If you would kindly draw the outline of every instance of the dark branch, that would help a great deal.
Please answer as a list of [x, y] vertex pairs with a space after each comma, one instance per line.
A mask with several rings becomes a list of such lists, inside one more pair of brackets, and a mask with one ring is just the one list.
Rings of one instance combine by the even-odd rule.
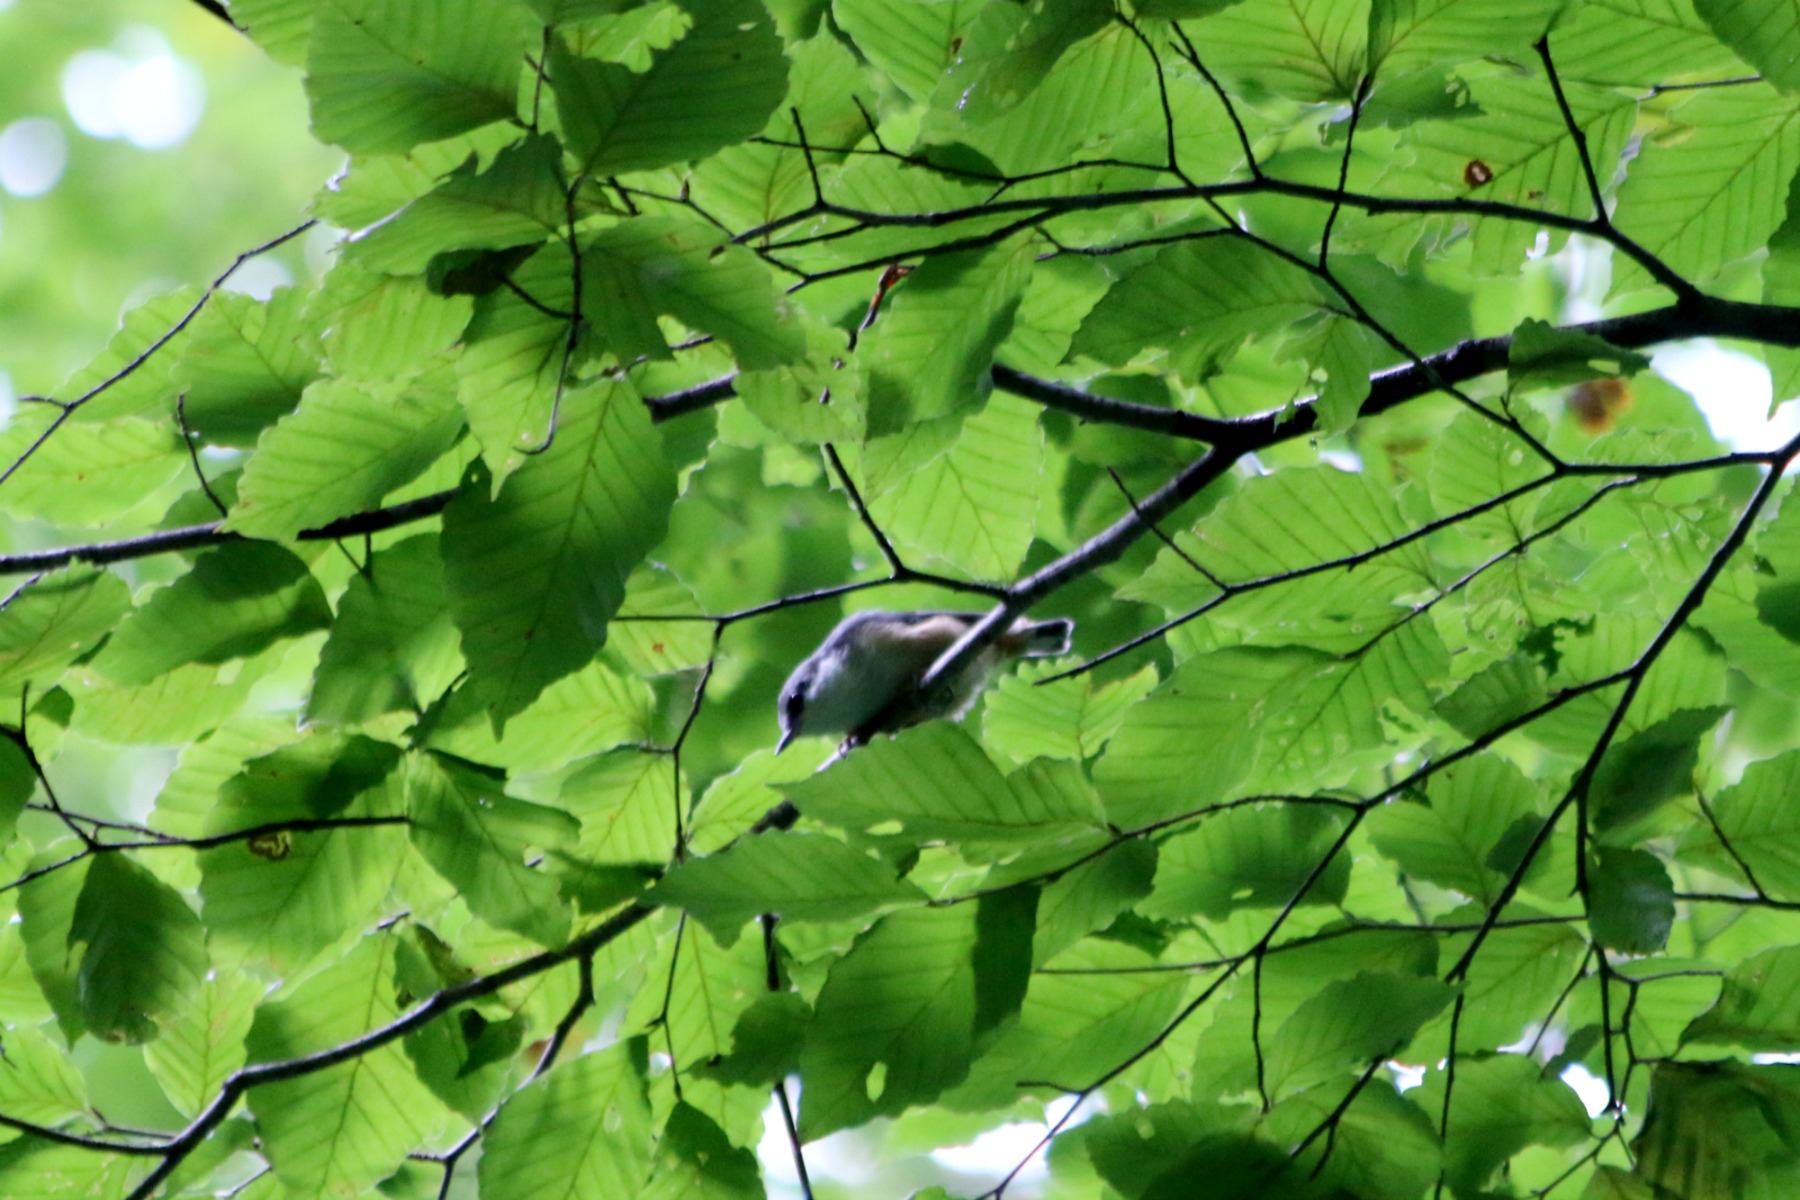
[[227, 1079], [209, 1105], [179, 1134], [159, 1146], [133, 1153], [161, 1153], [164, 1159], [129, 1193], [129, 1200], [149, 1200], [176, 1169], [225, 1118], [244, 1094], [256, 1086], [301, 1077], [354, 1059], [397, 1040], [470, 1001], [492, 995], [511, 984], [528, 979], [561, 964], [590, 956], [640, 923], [656, 910], [636, 903], [560, 949], [541, 952], [499, 970], [436, 992], [392, 1021], [361, 1036], [313, 1054], [240, 1068]]

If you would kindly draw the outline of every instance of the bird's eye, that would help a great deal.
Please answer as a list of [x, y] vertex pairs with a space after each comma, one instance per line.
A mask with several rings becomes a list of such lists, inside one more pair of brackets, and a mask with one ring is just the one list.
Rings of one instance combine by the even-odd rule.
[[804, 705], [805, 688], [796, 687], [784, 694], [781, 700], [783, 714], [787, 722], [791, 725], [798, 722]]

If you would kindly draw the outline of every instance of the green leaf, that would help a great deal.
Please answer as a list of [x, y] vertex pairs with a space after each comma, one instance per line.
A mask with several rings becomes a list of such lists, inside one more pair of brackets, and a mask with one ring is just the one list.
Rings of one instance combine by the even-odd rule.
[[[1482, 505], [1501, 495], [1524, 487], [1547, 474], [1547, 468], [1520, 441], [1477, 413], [1459, 414], [1432, 449], [1428, 480], [1434, 506], [1447, 517]], [[1486, 536], [1500, 545], [1515, 544], [1521, 534], [1536, 528], [1536, 512], [1543, 503], [1543, 490], [1530, 490], [1515, 499], [1465, 518], [1460, 527], [1477, 536]]]
[[1283, 1096], [1345, 1073], [1372, 1060], [1397, 1054], [1424, 1023], [1450, 1003], [1454, 990], [1436, 979], [1382, 972], [1361, 972], [1352, 979], [1333, 981], [1306, 1002], [1276, 1030], [1268, 1045], [1266, 1078], [1273, 1095]]
[[1153, 690], [1157, 682], [1156, 669], [1147, 666], [1128, 676], [1097, 686], [1091, 673], [1046, 684], [1040, 680], [1062, 669], [1061, 665], [1027, 663], [1001, 680], [987, 698], [983, 714], [983, 740], [998, 751], [1022, 762], [1039, 756], [1078, 760], [1096, 755], [1121, 726], [1134, 705]]
[[101, 855], [88, 870], [68, 931], [70, 950], [81, 961], [75, 980], [86, 1027], [105, 1040], [141, 1043], [156, 1037], [158, 1021], [182, 1012], [196, 998], [209, 965], [200, 920], [176, 892], [122, 853]]
[[[998, 111], [971, 77], [979, 78], [984, 62], [992, 61], [1004, 71], [1009, 51], [996, 47], [1013, 44], [1001, 29], [1010, 22], [999, 14], [1019, 13], [1018, 37], [1030, 37], [1031, 13], [1020, 7], [984, 8], [961, 47], [958, 64], [940, 84], [923, 130], [925, 136], [985, 155], [968, 166], [974, 171], [991, 174], [994, 167], [1013, 175], [1062, 170], [1081, 160], [1142, 152], [1145, 158], [1168, 152], [1159, 135], [1154, 147], [1137, 143], [1146, 121], [1134, 120], [1134, 108], [1158, 89], [1155, 67], [1139, 40], [1121, 22], [1106, 26], [1070, 46], [1052, 68], [1029, 76], [1029, 91], [1001, 81], [1001, 93], [1017, 98]], [[1205, 142], [1193, 137], [1194, 128], [1212, 116], [1210, 101], [1179, 85], [1187, 81], [1171, 70], [1171, 115], [1178, 131], [1176, 152], [1186, 166], [1218, 159]], [[1041, 6], [1039, 20], [1080, 22], [1096, 13], [1095, 7], [1084, 2]], [[1174, 106], [1189, 97], [1199, 104]], [[946, 147], [944, 162], [953, 166]], [[1219, 162], [1219, 170], [1234, 164]]]
[[428, 395], [440, 387], [447, 373], [439, 369], [447, 355], [457, 346], [471, 315], [472, 302], [464, 297], [434, 294], [421, 279], [387, 277], [358, 271], [347, 265], [336, 270], [318, 298], [319, 307], [329, 308], [329, 324], [322, 338], [331, 372], [340, 377], [388, 382], [424, 376], [427, 382], [420, 386]]
[[454, 0], [426, 0], [396, 8], [366, 0], [328, 0], [318, 7], [308, 51], [305, 81], [317, 137], [360, 154], [393, 153], [513, 116], [528, 31], [525, 12], [513, 4], [497, 3], [472, 10]]
[[1334, 904], [1343, 898], [1350, 874], [1350, 858], [1339, 843], [1344, 819], [1319, 807], [1271, 804], [1227, 810], [1207, 818], [1197, 829], [1174, 835], [1162, 844], [1155, 888], [1141, 907], [1147, 916], [1178, 916], [1200, 913], [1217, 920], [1240, 908], [1280, 908], [1290, 903]]
[[[1107, 27], [1113, 15], [1111, 7], [1099, 0], [1074, 0], [1063, 4], [1015, 7], [985, 6], [957, 52], [947, 80], [939, 86], [957, 96], [955, 104], [964, 120], [980, 125], [1007, 111], [1057, 78], [1052, 70], [1069, 66], [1063, 56], [1073, 45]], [[861, 5], [849, 5], [843, 10], [864, 16]], [[1151, 13], [1141, 4], [1136, 6], [1139, 16], [1168, 15]]]
[[321, 527], [336, 519], [376, 507], [382, 498], [421, 473], [448, 450], [462, 430], [463, 414], [450, 393], [433, 390], [374, 388], [342, 380], [328, 380], [309, 388], [298, 411], [266, 431], [244, 469], [227, 527], [251, 537], [290, 539], [302, 530]]
[[444, 594], [437, 534], [422, 534], [375, 553], [345, 589], [320, 658], [306, 710], [309, 722], [355, 725], [398, 709], [419, 707], [446, 689], [461, 669], [455, 629]]
[[1678, 1195], [1696, 1200], [1724, 1200], [1735, 1195], [1755, 1194], [1778, 1195], [1792, 1185], [1796, 1150], [1794, 1131], [1800, 1105], [1794, 1066], [1782, 1064], [1696, 1063], [1666, 1062], [1654, 1066], [1643, 1129], [1635, 1145], [1635, 1175], [1658, 1195]]
[[253, 761], [221, 789], [218, 802], [207, 821], [206, 834], [217, 835], [299, 820], [387, 818], [392, 824], [348, 824], [311, 831], [275, 833], [233, 842], [200, 853], [202, 911], [217, 963], [222, 967], [246, 961], [268, 961], [284, 972], [294, 971], [341, 937], [374, 922], [381, 910], [405, 843], [402, 798], [393, 774], [397, 750], [362, 738], [315, 737]]
[[561, 810], [514, 799], [503, 793], [503, 778], [441, 755], [414, 755], [407, 764], [406, 787], [412, 842], [445, 880], [452, 884], [474, 913], [497, 926], [519, 932], [546, 946], [560, 945], [568, 936], [569, 914], [558, 898], [556, 878], [530, 865], [530, 859], [575, 837], [577, 822]]
[[97, 676], [89, 666], [77, 667], [64, 677], [65, 685], [76, 700], [73, 728], [86, 735], [117, 745], [182, 745], [210, 732], [244, 706], [251, 690], [287, 650], [279, 644], [252, 659], [232, 661], [219, 666], [196, 664], [176, 668], [140, 687], [113, 685]]
[[1188, 19], [1206, 16], [1239, 2], [1239, 0], [1141, 0], [1133, 6], [1136, 13], [1140, 16], [1174, 20]]
[[1263, 780], [1276, 788], [1295, 786], [1322, 787], [1351, 779], [1360, 767], [1387, 761], [1397, 735], [1391, 720], [1406, 721], [1408, 713], [1430, 712], [1436, 685], [1449, 671], [1449, 654], [1436, 630], [1428, 623], [1401, 617], [1377, 634], [1366, 649], [1344, 661], [1329, 661], [1311, 674], [1291, 676], [1270, 699], [1271, 708], [1259, 762]]
[[[422, 1082], [449, 1107], [473, 1121], [483, 1120], [515, 1080], [513, 1067], [532, 1022], [524, 1013], [510, 1015], [471, 1007], [414, 1030], [404, 1040], [405, 1049]], [[455, 959], [451, 949], [424, 926], [418, 926], [413, 941], [397, 948], [396, 983], [404, 996], [426, 996], [467, 979], [467, 969]]]
[[9, 1196], [22, 1200], [58, 1200], [75, 1195], [84, 1200], [121, 1200], [151, 1169], [144, 1160], [120, 1155], [102, 1155], [85, 1148], [57, 1143], [36, 1135], [24, 1135], [0, 1147], [0, 1182]]
[[[1412, 532], [1388, 490], [1365, 474], [1321, 466], [1295, 469], [1253, 479], [1209, 515], [1192, 542], [1181, 543], [1212, 579], [1175, 555], [1159, 554], [1158, 578], [1149, 585], [1132, 584], [1133, 597], [1157, 590], [1168, 572], [1185, 573], [1200, 599], [1211, 598], [1215, 580], [1229, 585], [1268, 580], [1335, 560], [1367, 555]], [[1363, 647], [1391, 612], [1392, 604], [1373, 605], [1342, 581], [1352, 577], [1347, 567], [1342, 574], [1326, 573], [1317, 585], [1301, 582], [1271, 589], [1248, 602], [1275, 606], [1287, 620], [1270, 619], [1269, 610], [1245, 612], [1245, 602], [1220, 617], [1255, 631], [1262, 640], [1311, 643], [1326, 648], [1351, 650]], [[1386, 551], [1353, 569], [1366, 583], [1372, 574], [1382, 581], [1377, 593], [1385, 597], [1389, 590], [1431, 586], [1430, 556], [1415, 542]], [[1291, 607], [1311, 611], [1302, 619], [1288, 613]]]
[[1563, 7], [1559, 0], [1379, 0], [1372, 0], [1370, 19], [1370, 63], [1390, 77], [1420, 71], [1445, 63], [1491, 55], [1526, 60], [1532, 43], [1545, 34]]
[[550, 448], [509, 477], [495, 498], [485, 496], [479, 480], [469, 483], [445, 512], [442, 543], [446, 580], [472, 684], [499, 726], [528, 706], [549, 684], [583, 667], [605, 642], [606, 624], [622, 601], [627, 577], [646, 551], [663, 537], [675, 485], [635, 391], [623, 381], [608, 381], [565, 395], [560, 427]]
[[1304, 1153], [1296, 1155], [1296, 1168], [1355, 1195], [1423, 1195], [1437, 1179], [1441, 1155], [1438, 1132], [1433, 1120], [1416, 1103], [1380, 1082], [1356, 1092], [1347, 1109], [1337, 1113], [1332, 1089], [1313, 1089], [1278, 1104], [1267, 1117], [1267, 1127], [1280, 1145], [1297, 1145], [1324, 1122], [1335, 1121], [1328, 1151], [1317, 1138]]
[[1347, 100], [1353, 97], [1366, 65], [1370, 0], [1249, 0], [1224, 6], [1213, 0], [1181, 0], [1181, 8], [1224, 10], [1203, 20], [1192, 32], [1197, 45], [1207, 48], [1203, 62], [1240, 85], [1303, 101]]
[[0, 838], [10, 839], [15, 832], [16, 822], [35, 793], [39, 783], [38, 774], [23, 747], [10, 739], [0, 743]]
[[1620, 1167], [1603, 1164], [1598, 1166], [1581, 1195], [1581, 1200], [1656, 1200], [1655, 1190], [1652, 1186]]
[[726, 237], [710, 225], [676, 218], [646, 217], [621, 222], [598, 233], [582, 253], [584, 312], [608, 346], [620, 359], [673, 357], [655, 317], [669, 313], [691, 329], [716, 336], [731, 347], [742, 370], [763, 370], [799, 359], [804, 352], [803, 334], [790, 322], [785, 322], [767, 271], [745, 248], [728, 244]]
[[155, 594], [127, 617], [95, 661], [96, 669], [109, 678], [125, 684], [145, 684], [174, 669], [191, 664], [213, 664], [252, 656], [277, 642], [327, 626], [332, 616], [322, 590], [303, 562], [290, 551], [266, 542], [231, 543], [201, 555], [191, 571]]
[[956, 1107], [995, 1107], [1016, 1101], [1022, 1078], [1084, 1085], [1111, 1071], [1142, 1049], [1167, 1027], [1189, 987], [1182, 973], [1157, 970], [1155, 960], [1141, 949], [1105, 939], [1084, 939], [1034, 973], [1017, 1021], [1004, 1028], [991, 1049], [977, 1058], [968, 1081], [945, 1099]]
[[641, 1193], [647, 1200], [673, 1200], [690, 1197], [717, 1200], [761, 1200], [765, 1195], [757, 1155], [750, 1149], [733, 1145], [719, 1125], [697, 1108], [679, 1101], [666, 1123], [658, 1145], [657, 1168], [647, 1189]]
[[1692, 1021], [1681, 1037], [1687, 1043], [1736, 1045], [1752, 1051], [1777, 1049], [1792, 1043], [1800, 1031], [1800, 947], [1778, 947], [1744, 958], [1727, 972], [1716, 1006]]
[[[262, 1151], [289, 1192], [303, 1195], [360, 1194], [399, 1167], [408, 1152], [435, 1141], [451, 1128], [454, 1118], [418, 1079], [397, 1043], [390, 1043], [328, 1068], [269, 1083], [250, 1092], [247, 1103], [256, 1120]], [[280, 1061], [317, 1053], [372, 1031], [398, 1016], [394, 982], [394, 936], [386, 935], [360, 939], [348, 953], [283, 997], [263, 1004], [257, 1011], [247, 1042], [251, 1062]]]
[[0, 462], [22, 463], [0, 491], [0, 509], [15, 517], [48, 518], [75, 525], [100, 524], [125, 515], [188, 468], [172, 421], [124, 416], [104, 423], [69, 422], [34, 451], [29, 448], [46, 435], [51, 418], [40, 405], [14, 415], [0, 436]]
[[[159, 1023], [159, 1036], [145, 1048], [145, 1063], [175, 1108], [191, 1119], [213, 1101], [226, 1078], [246, 1061], [244, 1042], [265, 987], [252, 976], [232, 972], [206, 978], [190, 1001]], [[9, 1055], [18, 1052], [9, 1044]]]
[[[1755, 84], [1700, 93], [1671, 114], [1672, 130], [1662, 139], [1647, 140], [1620, 190], [1615, 219], [1620, 227], [1673, 269], [1692, 279], [1705, 281], [1729, 263], [1762, 247], [1784, 219], [1789, 181], [1800, 166], [1800, 101], [1778, 95], [1766, 85]], [[1615, 279], [1615, 289], [1627, 281], [1640, 286], [1645, 277], [1635, 266]]]
[[1690, 793], [1700, 750], [1699, 742], [1724, 714], [1720, 707], [1681, 710], [1610, 748], [1594, 775], [1590, 796], [1596, 828], [1602, 831], [1614, 830], [1644, 818], [1673, 797]]
[[75, 953], [70, 939], [76, 908], [94, 859], [82, 858], [51, 871], [45, 869], [70, 857], [59, 848], [35, 854], [28, 864], [32, 875], [19, 889], [18, 909], [27, 962], [33, 978], [54, 1012], [65, 1040], [72, 1043], [85, 1032], [85, 1007], [80, 998], [78, 982], [79, 955]]
[[503, 737], [497, 736], [475, 694], [464, 687], [449, 695], [427, 745], [473, 761], [522, 772], [553, 770], [584, 756], [598, 754], [628, 742], [645, 742], [651, 735], [653, 709], [650, 691], [643, 682], [623, 676], [598, 660], [546, 687], [536, 700], [506, 724]]
[[8, 1116], [42, 1125], [57, 1127], [87, 1116], [90, 1108], [84, 1079], [65, 1051], [37, 1029], [21, 1027], [8, 1030], [5, 1058], [0, 1058], [0, 1100]]
[[0, 603], [0, 686], [10, 690], [21, 685], [51, 681], [113, 629], [131, 605], [128, 589], [118, 577], [100, 569], [73, 567], [30, 579]]
[[719, 0], [689, 7], [693, 23], [677, 43], [654, 54], [646, 71], [576, 57], [561, 40], [551, 42], [550, 67], [565, 139], [583, 174], [604, 176], [699, 160], [760, 130], [787, 91], [787, 61], [766, 9], [747, 0]]
[[915, 101], [927, 100], [956, 59], [962, 40], [980, 6], [957, 3], [895, 6], [879, 0], [833, 0], [832, 15], [864, 55], [899, 88]]
[[1245, 732], [1258, 729], [1271, 696], [1288, 680], [1315, 671], [1324, 657], [1300, 650], [1231, 649], [1198, 658], [1182, 666], [1142, 702], [1131, 707], [1093, 772], [1110, 820], [1129, 829], [1205, 808], [1228, 795], [1250, 770], [1259, 750], [1257, 739]]
[[1659, 951], [1666, 945], [1675, 915], [1674, 886], [1662, 861], [1646, 851], [1603, 848], [1589, 875], [1588, 918], [1594, 938], [1599, 944], [1625, 953], [1644, 954]]
[[1720, 792], [1712, 805], [1712, 814], [1724, 839], [1753, 874], [1759, 884], [1777, 898], [1800, 898], [1800, 824], [1794, 818], [1792, 797], [1800, 793], [1800, 751], [1790, 751], [1774, 759], [1750, 764], [1737, 784]]
[[434, 189], [410, 203], [398, 213], [363, 233], [353, 244], [355, 261], [373, 270], [400, 275], [419, 273], [436, 257], [451, 249], [472, 248], [496, 249], [537, 244], [559, 231], [567, 218], [561, 158], [556, 140], [538, 133], [502, 150], [485, 169], [478, 172], [470, 161]]
[[803, 1000], [791, 992], [772, 992], [757, 998], [739, 1017], [733, 1029], [730, 1054], [694, 1068], [701, 1077], [737, 1084], [771, 1085], [796, 1071], [806, 1023], [810, 1013]]
[[[56, 389], [56, 398], [68, 402], [88, 395], [80, 410], [81, 423], [108, 422], [118, 417], [131, 416], [167, 419], [174, 359], [193, 343], [193, 321], [170, 337], [170, 331], [200, 303], [203, 294], [198, 287], [187, 287], [157, 295], [125, 310], [105, 349]], [[161, 346], [162, 355], [148, 353], [152, 346]], [[16, 413], [9, 425], [19, 420]]]
[[1435, 775], [1428, 785], [1428, 804], [1394, 800], [1373, 812], [1369, 828], [1377, 848], [1400, 865], [1408, 877], [1451, 888], [1487, 905], [1497, 900], [1507, 877], [1490, 863], [1504, 836], [1521, 820], [1537, 811], [1538, 790], [1511, 762], [1489, 753], [1468, 759]]
[[231, 12], [233, 22], [248, 33], [274, 60], [287, 66], [303, 66], [314, 15], [311, 0], [238, 0]]
[[[1474, 1053], [1512, 1044], [1545, 1013], [1582, 967], [1589, 948], [1585, 939], [1567, 924], [1547, 923], [1493, 929], [1472, 962], [1463, 985], [1464, 1006], [1458, 1030], [1458, 1053]], [[1455, 962], [1465, 951], [1470, 934], [1446, 938], [1440, 950], [1443, 961]], [[1507, 910], [1507, 916], [1540, 917], [1545, 914], [1514, 908]]]
[[[1528, 1145], [1567, 1147], [1588, 1137], [1589, 1117], [1573, 1090], [1555, 1078], [1545, 1078], [1536, 1062], [1525, 1056], [1502, 1054], [1487, 1058], [1459, 1058], [1448, 1113], [1448, 1134], [1444, 1150], [1446, 1179], [1460, 1193], [1471, 1193], [1482, 1187], [1501, 1164]], [[1418, 1093], [1418, 1103], [1429, 1113], [1444, 1112], [1445, 1072], [1432, 1070]]]
[[1133, 839], [1116, 844], [1094, 858], [1082, 862], [1043, 889], [1038, 908], [1038, 925], [1033, 942], [1034, 966], [1039, 966], [1088, 934], [1103, 928], [1150, 893], [1157, 863], [1157, 848], [1149, 840]]
[[239, 294], [215, 295], [197, 319], [171, 376], [184, 390], [183, 408], [188, 425], [205, 443], [248, 448], [264, 428], [296, 407], [305, 388], [317, 378], [321, 370], [319, 338], [305, 292], [293, 288], [276, 291], [265, 303]]
[[896, 825], [916, 840], [947, 839], [976, 844], [1032, 844], [1098, 827], [1098, 805], [1079, 773], [1063, 765], [1039, 765], [1005, 778], [971, 736], [953, 724], [937, 723], [906, 731], [897, 738], [871, 743], [824, 772], [781, 789], [806, 816], [857, 830]]
[[1731, 53], [1711, 38], [1689, 0], [1591, 0], [1568, 8], [1552, 33], [1551, 45], [1561, 78], [1602, 84], [1650, 86], [1659, 81], [1678, 78], [1720, 78], [1737, 72], [1737, 61]]
[[[1569, 84], [1562, 90], [1571, 114], [1566, 118], [1546, 80], [1492, 75], [1472, 81], [1470, 103], [1444, 120], [1421, 121], [1406, 129], [1403, 141], [1415, 160], [1402, 179], [1407, 190], [1454, 199], [1502, 202], [1578, 218], [1592, 218], [1592, 200], [1581, 163], [1584, 151], [1603, 182], [1610, 177], [1632, 133], [1637, 106], [1615, 92]], [[1566, 241], [1566, 233], [1552, 230], [1541, 252], [1534, 244], [1538, 234], [1531, 224], [1495, 218], [1467, 217], [1473, 242], [1472, 267], [1481, 274], [1513, 275], [1531, 254], [1558, 251]], [[1586, 146], [1578, 146], [1568, 131], [1571, 117]], [[1470, 179], [1475, 162], [1485, 168], [1485, 181]]]
[[1800, 15], [1792, 5], [1776, 0], [1694, 0], [1694, 9], [1718, 37], [1744, 60], [1752, 65], [1764, 80], [1785, 92], [1800, 91], [1800, 66], [1795, 62], [1800, 56]]
[[1314, 361], [1316, 371], [1323, 368], [1325, 376], [1315, 403], [1321, 435], [1329, 436], [1347, 429], [1355, 422], [1371, 390], [1370, 377], [1375, 361], [1375, 343], [1370, 332], [1350, 319], [1329, 315], [1324, 322]]
[[677, 614], [692, 618], [702, 607], [694, 592], [675, 573], [658, 564], [648, 562], [639, 566], [630, 577], [619, 615], [633, 620], [615, 620], [609, 634], [609, 647], [638, 676], [648, 678], [702, 668], [714, 652], [711, 624], [703, 620], [651, 620], [660, 614]]
[[582, 822], [577, 851], [587, 861], [606, 864], [664, 864], [673, 852], [676, 827], [675, 812], [686, 803], [669, 759], [665, 756], [628, 748], [595, 758], [565, 781], [560, 798], [564, 807]]
[[1124, 276], [1095, 307], [1076, 336], [1072, 352], [1114, 365], [1130, 362], [1147, 346], [1167, 348], [1169, 370], [1194, 383], [1214, 374], [1248, 336], [1271, 336], [1315, 309], [1321, 299], [1316, 283], [1302, 269], [1247, 241], [1231, 237], [1214, 237], [1170, 245]]
[[892, 867], [827, 836], [803, 833], [767, 834], [743, 840], [720, 854], [690, 860], [677, 866], [651, 893], [652, 898], [683, 909], [702, 923], [725, 947], [734, 944], [744, 924], [762, 913], [772, 913], [788, 922], [845, 920], [899, 905], [924, 902], [925, 896], [914, 885], [895, 879]]
[[1046, 455], [1035, 407], [1009, 396], [993, 396], [982, 411], [965, 420], [951, 448], [870, 500], [871, 513], [895, 542], [975, 578], [997, 580], [1015, 575], [1034, 537]]
[[1279, 1171], [1248, 1136], [1251, 1121], [1221, 1104], [1176, 1100], [1147, 1106], [1131, 1114], [1097, 1116], [1071, 1133], [1067, 1144], [1080, 1147], [1102, 1179], [1122, 1196], [1166, 1198], [1177, 1171], [1194, 1170], [1186, 1177], [1207, 1179], [1209, 1193], [1217, 1184], [1219, 1196], [1245, 1200], [1251, 1195], [1268, 1193], [1270, 1180]]
[[995, 349], [1008, 337], [1027, 281], [1035, 248], [1027, 238], [1013, 238], [991, 248], [934, 255], [895, 286], [858, 348], [857, 359], [866, 376], [869, 427], [872, 434], [895, 433], [913, 423], [962, 413], [979, 406], [991, 387], [990, 375]]
[[1618, 348], [1593, 335], [1574, 330], [1560, 329], [1540, 320], [1529, 319], [1515, 330], [1508, 352], [1508, 385], [1515, 390], [1525, 387], [1561, 387], [1589, 379], [1634, 375], [1650, 366], [1650, 359], [1643, 354]]
[[532, 257], [509, 275], [518, 293], [506, 288], [480, 298], [464, 334], [466, 349], [457, 359], [458, 397], [468, 414], [469, 428], [496, 483], [502, 483], [531, 457], [524, 452], [545, 444], [555, 398], [567, 384], [563, 369], [574, 290], [573, 267], [567, 252], [547, 249]]
[[[768, 960], [761, 938], [740, 939], [731, 947], [723, 947], [696, 923], [686, 923], [647, 975], [626, 1017], [627, 1027], [651, 1029], [659, 1047], [680, 1071], [715, 1058], [729, 1049], [738, 1020], [755, 999], [767, 994]], [[737, 1144], [749, 1143], [762, 1126], [757, 1116], [766, 1106], [759, 1093], [738, 1090], [712, 1080], [690, 1079], [683, 1084], [682, 1097], [723, 1127]]]
[[571, 1059], [523, 1087], [502, 1105], [486, 1137], [478, 1171], [481, 1194], [494, 1200], [514, 1200], [552, 1195], [574, 1200], [596, 1200], [639, 1193], [652, 1160], [651, 1114], [644, 1084], [641, 1042], [619, 1042], [604, 1050]]
[[746, 409], [771, 432], [792, 442], [860, 444], [865, 433], [866, 411], [863, 374], [845, 368], [851, 360], [845, 331], [808, 326], [805, 332], [808, 346], [805, 358], [791, 365], [767, 371], [748, 371], [739, 375], [733, 384]]
[[1002, 895], [949, 909], [907, 909], [885, 917], [833, 965], [818, 998], [801, 1059], [802, 1097], [798, 1129], [805, 1140], [932, 1100], [966, 1076], [980, 1012], [1029, 968], [1029, 917]]

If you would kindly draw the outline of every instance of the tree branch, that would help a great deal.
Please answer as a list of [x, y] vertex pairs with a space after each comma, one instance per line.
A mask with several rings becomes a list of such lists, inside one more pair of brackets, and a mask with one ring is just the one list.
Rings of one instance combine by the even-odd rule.
[[134, 1153], [161, 1153], [164, 1160], [130, 1192], [128, 1200], [148, 1200], [185, 1159], [218, 1127], [243, 1095], [254, 1087], [300, 1077], [352, 1060], [395, 1041], [469, 1001], [491, 995], [512, 984], [532, 977], [563, 963], [587, 957], [632, 929], [656, 910], [643, 904], [633, 904], [560, 949], [541, 952], [504, 968], [434, 993], [389, 1023], [353, 1039], [313, 1054], [240, 1068], [228, 1077], [213, 1100], [183, 1131], [160, 1146], [148, 1150], [134, 1149]]

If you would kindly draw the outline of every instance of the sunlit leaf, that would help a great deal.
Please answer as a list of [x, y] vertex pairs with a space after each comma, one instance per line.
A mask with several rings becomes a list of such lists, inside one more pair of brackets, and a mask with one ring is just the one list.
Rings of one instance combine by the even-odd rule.
[[[399, 1046], [390, 1043], [325, 1070], [275, 1082], [251, 1092], [249, 1104], [274, 1172], [289, 1189], [316, 1194], [363, 1189], [394, 1171], [410, 1149], [450, 1129], [454, 1119], [417, 1079]], [[363, 939], [343, 957], [285, 997], [260, 1006], [247, 1040], [251, 1060], [260, 1062], [297, 1058], [369, 1032], [397, 1015], [393, 975], [394, 938], [390, 935]]]
[[519, 1091], [499, 1110], [479, 1167], [483, 1195], [522, 1199], [552, 1193], [585, 1200], [638, 1192], [651, 1159], [651, 1124], [641, 1061], [642, 1045], [622, 1041], [607, 1049], [573, 1059]]
[[744, 0], [724, 0], [692, 9], [693, 24], [676, 43], [655, 55], [645, 71], [635, 72], [625, 66], [579, 58], [554, 41], [551, 57], [557, 100], [569, 146], [586, 174], [608, 175], [697, 159], [760, 130], [785, 90], [787, 66], [765, 10]]
[[260, 440], [239, 484], [239, 500], [226, 524], [234, 530], [253, 537], [284, 538], [377, 505], [380, 499], [418, 474], [447, 451], [463, 425], [463, 414], [450, 393], [433, 391], [377, 394], [349, 382], [331, 381], [309, 389], [298, 412], [274, 425]]

